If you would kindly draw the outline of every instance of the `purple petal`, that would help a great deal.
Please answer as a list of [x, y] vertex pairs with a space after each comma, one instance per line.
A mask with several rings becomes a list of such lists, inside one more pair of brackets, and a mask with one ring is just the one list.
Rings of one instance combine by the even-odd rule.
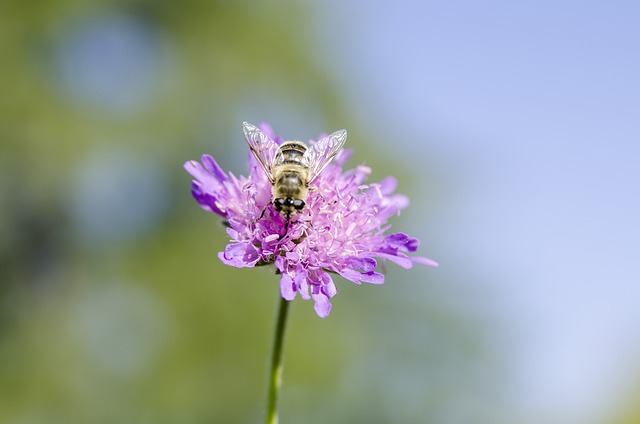
[[331, 310], [332, 306], [328, 298], [322, 293], [318, 293], [316, 294], [312, 294], [312, 297], [315, 303], [314, 305], [314, 309], [317, 315], [321, 318], [326, 318], [329, 314]]
[[381, 252], [373, 252], [372, 255], [385, 259], [389, 260], [394, 263], [406, 269], [411, 269], [413, 266], [413, 259], [403, 254], [392, 254]]
[[353, 149], [342, 149], [337, 155], [334, 160], [335, 163], [340, 166], [344, 164], [352, 155], [353, 153]]
[[[309, 299], [308, 279], [308, 273], [307, 269], [300, 264], [298, 264], [295, 268], [293, 279], [295, 286], [300, 293], [303, 299]], [[291, 264], [291, 262], [288, 263]]]
[[429, 266], [438, 267], [439, 263], [435, 261], [425, 257], [411, 257], [412, 260], [416, 263], [417, 263]]
[[381, 274], [373, 271], [363, 272], [359, 272], [352, 269], [347, 268], [342, 270], [338, 271], [339, 275], [357, 284], [361, 284], [363, 282], [373, 284], [384, 284], [384, 276]]
[[209, 174], [207, 173], [199, 162], [192, 160], [184, 163], [183, 168], [190, 174], [195, 178], [200, 181], [201, 181], [209, 177]]
[[383, 195], [387, 196], [394, 192], [397, 187], [397, 179], [393, 177], [389, 176], [388, 176], [378, 183], [380, 186], [380, 190]]
[[409, 205], [409, 199], [406, 195], [400, 194], [397, 194], [390, 196], [387, 198], [390, 205], [394, 206], [397, 210], [401, 210], [407, 208]]
[[337, 294], [337, 289], [330, 275], [324, 271], [320, 271], [320, 277], [322, 281], [322, 287], [321, 291], [329, 298], [331, 298]]
[[279, 272], [283, 274], [286, 273], [286, 265], [285, 258], [281, 256], [277, 256], [274, 261], [274, 264], [276, 268]]
[[357, 284], [361, 284], [360, 275], [361, 273], [352, 269], [348, 268], [344, 268], [346, 269], [338, 270], [338, 274], [344, 278], [353, 282]]
[[192, 185], [192, 195], [199, 205], [203, 209], [207, 211], [215, 213], [221, 216], [226, 217], [226, 211], [221, 210], [218, 206], [219, 203], [217, 202], [215, 197], [203, 191], [199, 182], [193, 180]]
[[287, 273], [281, 275], [280, 286], [281, 295], [285, 300], [290, 301], [294, 300], [296, 295], [296, 289], [294, 281]]
[[245, 243], [235, 243], [227, 245], [224, 252], [220, 252], [218, 256], [221, 261], [227, 265], [234, 266], [239, 268], [246, 267], [254, 267], [260, 258], [260, 256], [257, 250], [252, 244], [244, 242]]
[[354, 257], [346, 259], [345, 264], [350, 268], [366, 272], [375, 270], [377, 264], [376, 260], [370, 257]]
[[[285, 256], [287, 260], [291, 263], [295, 263], [299, 262], [300, 258], [300, 254], [299, 253], [294, 251], [295, 252], [287, 252]], [[277, 233], [276, 236], [278, 236]]]
[[201, 156], [201, 160], [202, 164], [206, 170], [210, 172], [218, 181], [223, 181], [227, 179], [227, 176], [212, 156], [206, 154]]
[[418, 239], [410, 237], [407, 234], [399, 232], [401, 233], [397, 233], [391, 234], [385, 237], [384, 240], [387, 245], [392, 248], [406, 250], [411, 252], [416, 251], [420, 243]]
[[361, 276], [361, 281], [366, 283], [379, 285], [384, 283], [384, 275], [376, 272], [371, 271], [371, 272], [362, 273]]
[[309, 300], [311, 298], [309, 292], [309, 286], [308, 275], [306, 271], [297, 273], [294, 279], [295, 283], [298, 288], [300, 292], [301, 297], [305, 300]]

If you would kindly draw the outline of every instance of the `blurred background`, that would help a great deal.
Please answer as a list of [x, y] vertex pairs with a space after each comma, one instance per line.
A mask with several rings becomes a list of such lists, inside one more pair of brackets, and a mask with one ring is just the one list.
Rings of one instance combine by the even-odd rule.
[[0, 423], [253, 423], [262, 421], [272, 323], [277, 304], [278, 278], [268, 269], [225, 268], [216, 257], [228, 240], [218, 218], [201, 210], [190, 196], [190, 179], [181, 164], [209, 152], [227, 170], [246, 175], [247, 148], [241, 136], [240, 122], [268, 122], [286, 139], [304, 139], [347, 127], [353, 166], [365, 162], [374, 169], [372, 181], [394, 174], [413, 203], [392, 227], [422, 239], [420, 253], [441, 262], [440, 268], [388, 269], [385, 286], [357, 286], [340, 279], [331, 317], [319, 320], [311, 302], [295, 301], [286, 342], [281, 422], [630, 424], [640, 422], [640, 224], [640, 109], [639, 4], [632, 1], [396, 1], [155, 1], [5, 0], [0, 3]]

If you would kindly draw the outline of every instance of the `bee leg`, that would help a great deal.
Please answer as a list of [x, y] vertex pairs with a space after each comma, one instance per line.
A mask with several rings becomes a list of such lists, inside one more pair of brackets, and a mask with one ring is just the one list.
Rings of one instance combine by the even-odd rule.
[[267, 209], [270, 204], [268, 203], [263, 209], [259, 217], [256, 221], [257, 221], [263, 218], [264, 215]]
[[270, 204], [269, 202], [263, 209], [259, 217], [253, 220], [251, 224], [254, 226], [256, 222], [262, 219], [266, 211]]

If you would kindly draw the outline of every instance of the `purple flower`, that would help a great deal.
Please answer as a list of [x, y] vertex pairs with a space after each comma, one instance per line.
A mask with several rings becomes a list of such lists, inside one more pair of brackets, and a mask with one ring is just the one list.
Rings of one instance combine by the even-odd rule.
[[[420, 241], [403, 233], [384, 234], [390, 227], [387, 220], [409, 204], [407, 196], [394, 193], [397, 183], [394, 177], [388, 177], [377, 183], [364, 184], [371, 169], [362, 165], [344, 172], [342, 166], [352, 154], [351, 150], [341, 150], [331, 164], [326, 167], [312, 183], [304, 208], [287, 222], [286, 218], [273, 207], [272, 186], [267, 176], [252, 154], [249, 158], [249, 177], [238, 177], [224, 172], [211, 156], [203, 155], [200, 163], [196, 161], [185, 162], [185, 168], [195, 179], [192, 183], [192, 194], [203, 209], [222, 216], [228, 224], [227, 232], [232, 240], [218, 256], [225, 264], [241, 268], [273, 263], [280, 275], [280, 293], [285, 300], [293, 300], [298, 293], [305, 300], [314, 299], [316, 314], [323, 318], [329, 315], [331, 308], [330, 299], [338, 292], [330, 274], [337, 274], [356, 283], [383, 284], [384, 275], [376, 271], [379, 259], [386, 259], [408, 269], [415, 263], [434, 266], [438, 263], [426, 258], [406, 255], [417, 250]], [[283, 141], [264, 123], [260, 129], [268, 137], [280, 145]]]

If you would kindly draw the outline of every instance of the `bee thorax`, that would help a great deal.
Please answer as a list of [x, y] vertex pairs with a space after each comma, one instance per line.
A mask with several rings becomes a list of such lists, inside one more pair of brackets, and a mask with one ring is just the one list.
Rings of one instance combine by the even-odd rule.
[[287, 197], [298, 198], [302, 196], [302, 194], [306, 187], [302, 177], [299, 172], [291, 171], [285, 171], [280, 174], [275, 182], [274, 187], [275, 197]]

